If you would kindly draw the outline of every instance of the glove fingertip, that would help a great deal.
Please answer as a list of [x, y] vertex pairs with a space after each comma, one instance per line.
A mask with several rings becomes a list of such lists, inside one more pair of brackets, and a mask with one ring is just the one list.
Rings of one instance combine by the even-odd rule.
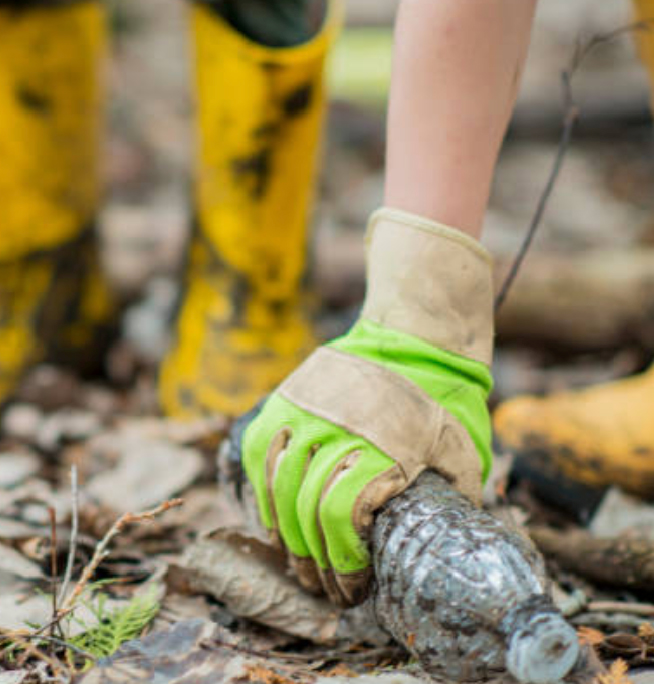
[[294, 554], [289, 554], [289, 563], [302, 587], [308, 592], [314, 595], [320, 595], [324, 594], [324, 590], [319, 569], [315, 561], [310, 557], [301, 557]]
[[373, 572], [372, 565], [357, 572], [345, 574], [335, 574], [335, 580], [339, 590], [339, 593], [343, 596], [346, 603], [351, 606], [357, 605], [363, 602], [367, 597], [369, 593], [371, 581], [373, 577]]

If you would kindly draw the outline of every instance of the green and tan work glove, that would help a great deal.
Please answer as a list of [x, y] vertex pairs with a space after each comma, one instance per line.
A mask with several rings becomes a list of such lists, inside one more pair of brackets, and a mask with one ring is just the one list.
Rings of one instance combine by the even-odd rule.
[[491, 267], [488, 254], [475, 240], [456, 230], [399, 210], [383, 209], [372, 215], [368, 236], [368, 290], [360, 321], [344, 336], [317, 350], [276, 390], [243, 435], [243, 464], [255, 493], [261, 520], [277, 542], [283, 545], [302, 585], [310, 591], [325, 591], [333, 602], [355, 604], [364, 599], [371, 572], [371, 560], [367, 542], [375, 510], [412, 484], [424, 469], [436, 469], [472, 500], [479, 503], [482, 483], [491, 465], [491, 428], [486, 402], [492, 384], [490, 369], [493, 336]]

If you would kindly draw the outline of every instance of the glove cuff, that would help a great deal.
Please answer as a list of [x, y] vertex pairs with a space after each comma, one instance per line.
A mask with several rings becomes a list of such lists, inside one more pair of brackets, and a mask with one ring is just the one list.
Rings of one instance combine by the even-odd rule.
[[492, 361], [493, 335], [493, 292], [490, 254], [475, 240], [466, 234], [433, 221], [397, 209], [383, 208], [372, 214], [367, 233], [367, 291], [362, 317], [378, 324], [416, 336], [439, 348], [491, 366]]

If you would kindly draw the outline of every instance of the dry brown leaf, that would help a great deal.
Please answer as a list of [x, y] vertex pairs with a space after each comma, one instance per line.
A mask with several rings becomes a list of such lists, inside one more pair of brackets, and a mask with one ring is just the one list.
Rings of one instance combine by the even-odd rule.
[[244, 681], [261, 683], [262, 684], [297, 684], [293, 680], [263, 666], [259, 665], [248, 665], [245, 669], [243, 675], [240, 679]]
[[595, 646], [600, 644], [605, 640], [605, 635], [600, 631], [593, 628], [582, 626], [577, 631], [579, 642], [584, 645]]
[[329, 670], [321, 673], [324, 677], [342, 677], [355, 678], [359, 676], [359, 675], [345, 664], [343, 663], [339, 663]]
[[[338, 631], [344, 627], [343, 611], [330, 604], [324, 599], [313, 596], [303, 591], [286, 570], [285, 559], [278, 551], [254, 537], [232, 530], [224, 529], [188, 546], [180, 564], [181, 572], [193, 591], [210, 595], [224, 604], [232, 615], [248, 618], [277, 630], [319, 643], [331, 643], [342, 636]], [[365, 627], [370, 631], [368, 622]]]
[[639, 627], [638, 631], [638, 635], [644, 640], [650, 643], [654, 641], [654, 625], [648, 622], [643, 622]]
[[627, 662], [622, 659], [617, 659], [610, 665], [608, 673], [604, 674], [598, 675], [596, 679], [597, 684], [633, 684], [632, 680], [627, 676], [628, 668]]

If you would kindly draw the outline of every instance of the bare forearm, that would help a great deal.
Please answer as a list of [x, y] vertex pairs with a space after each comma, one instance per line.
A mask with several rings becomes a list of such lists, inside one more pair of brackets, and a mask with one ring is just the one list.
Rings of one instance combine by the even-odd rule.
[[496, 160], [514, 104], [527, 51], [536, 0], [403, 0], [397, 21], [393, 81], [389, 111], [386, 204], [436, 220], [479, 237]]

